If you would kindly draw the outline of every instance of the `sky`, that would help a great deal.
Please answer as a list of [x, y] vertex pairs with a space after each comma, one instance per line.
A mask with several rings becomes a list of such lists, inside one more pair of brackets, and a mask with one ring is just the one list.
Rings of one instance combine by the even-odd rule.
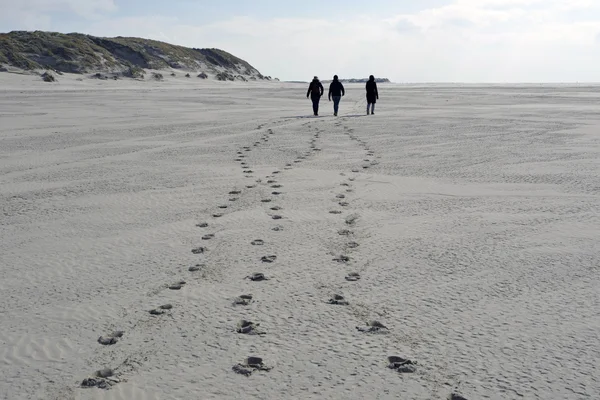
[[367, 1], [319, 0], [288, 1], [278, 0], [171, 0], [167, 1], [139, 0], [0, 0], [0, 33], [15, 30], [45, 30], [61, 32], [78, 32], [101, 36], [131, 36], [149, 38], [191, 47], [220, 48], [246, 60], [264, 74], [284, 80], [309, 80], [315, 75], [327, 80], [335, 73], [344, 78], [364, 78], [371, 74], [400, 83], [409, 82], [600, 82], [600, 0], [371, 0]]

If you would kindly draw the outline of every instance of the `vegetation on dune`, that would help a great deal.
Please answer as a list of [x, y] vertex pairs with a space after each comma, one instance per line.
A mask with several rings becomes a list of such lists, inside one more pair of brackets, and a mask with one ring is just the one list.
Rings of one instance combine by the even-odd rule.
[[220, 49], [206, 49], [188, 48], [153, 40], [128, 37], [102, 38], [76, 33], [65, 34], [50, 32], [41, 32], [16, 31], [0, 35], [0, 63], [10, 65], [27, 70], [44, 69], [73, 73], [106, 72], [120, 73], [134, 78], [143, 78], [144, 69], [163, 69], [172, 68], [193, 71], [207, 71], [216, 75], [217, 79], [232, 80], [238, 76], [255, 77], [263, 80], [262, 75], [247, 62]]

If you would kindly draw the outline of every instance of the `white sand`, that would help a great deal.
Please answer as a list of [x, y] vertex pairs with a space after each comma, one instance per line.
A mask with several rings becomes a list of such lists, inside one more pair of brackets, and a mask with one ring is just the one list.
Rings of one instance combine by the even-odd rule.
[[[471, 399], [600, 399], [600, 186], [599, 87], [543, 86], [382, 86], [375, 116], [364, 116], [363, 86], [348, 85], [339, 118], [331, 117], [331, 103], [322, 102], [322, 118], [311, 118], [304, 85], [219, 83], [180, 78], [164, 82], [96, 81], [65, 76], [56, 84], [48, 84], [35, 77], [2, 73], [0, 77], [0, 392], [2, 399], [312, 399], [443, 399], [454, 390]], [[108, 390], [78, 388], [79, 382], [102, 367], [114, 368], [122, 382]], [[242, 377], [230, 369], [250, 355], [262, 356], [273, 370]], [[417, 362], [415, 374], [401, 374], [386, 367], [389, 355], [405, 356]], [[250, 337], [234, 332], [240, 318], [258, 322], [267, 335]], [[354, 328], [374, 318], [391, 328], [388, 334], [364, 334]], [[116, 329], [126, 333], [116, 345], [102, 347], [96, 339]], [[234, 158], [245, 145], [253, 150], [242, 153], [254, 172], [249, 179]], [[231, 305], [235, 296], [250, 292], [256, 300], [248, 307]], [[147, 311], [168, 302], [175, 307], [166, 314], [152, 317]], [[325, 304], [334, 293], [344, 294], [350, 306]], [[264, 272], [271, 280], [255, 283], [243, 278], [254, 272]], [[183, 290], [168, 290], [165, 285], [186, 280]], [[346, 282], [348, 272], [360, 272], [360, 282]], [[277, 255], [275, 263], [261, 263], [261, 256]], [[342, 254], [351, 258], [347, 265], [332, 260]], [[197, 263], [207, 264], [199, 273], [187, 270]], [[201, 256], [190, 251], [200, 245], [209, 249]], [[358, 216], [354, 226], [344, 224], [347, 216]], [[337, 235], [340, 228], [354, 231], [350, 237]], [[283, 188], [271, 188], [268, 179], [276, 180]], [[253, 239], [265, 240], [264, 246], [250, 245]], [[358, 242], [359, 248], [347, 249], [347, 242]], [[194, 226], [206, 220], [208, 229]]]

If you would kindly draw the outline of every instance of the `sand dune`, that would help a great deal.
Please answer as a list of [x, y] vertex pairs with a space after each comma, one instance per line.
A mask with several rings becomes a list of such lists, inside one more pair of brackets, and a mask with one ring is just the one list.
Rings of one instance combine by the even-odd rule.
[[[311, 118], [303, 84], [190, 83], [183, 78], [160, 82], [78, 80], [66, 75], [56, 84], [46, 84], [36, 77], [0, 73], [0, 200], [3, 212], [0, 224], [0, 397], [4, 399], [225, 399], [243, 398], [386, 399], [443, 399], [456, 392], [468, 399], [591, 399], [600, 397], [597, 361], [600, 357], [600, 246], [600, 204], [597, 87], [536, 85], [494, 86], [383, 86], [375, 116], [366, 116], [362, 85], [349, 85], [338, 118], [331, 116], [331, 103], [322, 102], [321, 118]], [[110, 388], [81, 388], [82, 382], [104, 368], [113, 369], [113, 378], [94, 378]], [[389, 368], [389, 355], [414, 361]], [[247, 363], [249, 355], [263, 358], [263, 364]], [[256, 273], [264, 274], [265, 280], [247, 279]], [[102, 346], [100, 336], [116, 343]]]

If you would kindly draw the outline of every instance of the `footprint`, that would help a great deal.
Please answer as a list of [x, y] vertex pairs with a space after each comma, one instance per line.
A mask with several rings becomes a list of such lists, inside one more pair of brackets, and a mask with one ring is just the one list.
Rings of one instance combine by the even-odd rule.
[[338, 233], [339, 235], [344, 236], [349, 236], [353, 234], [353, 232], [349, 230], [345, 229], [341, 230], [339, 230]]
[[281, 220], [283, 217], [280, 215], [274, 215], [273, 214], [272, 219], [277, 220]]
[[233, 304], [236, 305], [242, 305], [246, 306], [250, 304], [252, 301], [254, 296], [245, 294], [246, 295], [241, 295], [235, 299], [234, 300]]
[[355, 242], [350, 242], [345, 246], [348, 248], [353, 249], [359, 247], [359, 244]]
[[275, 191], [270, 194], [274, 195], [280, 195], [284, 193], [281, 192]]
[[195, 272], [200, 271], [201, 268], [205, 267], [205, 264], [196, 264], [196, 265], [189, 267], [188, 271], [191, 272]]
[[230, 191], [229, 194], [230, 195], [238, 195], [242, 193], [241, 191], [235, 190], [234, 191]]
[[301, 163], [301, 160], [295, 160], [294, 163]]
[[258, 330], [258, 326], [261, 324], [254, 323], [250, 321], [244, 320], [240, 320], [242, 321], [238, 322], [236, 331], [237, 333], [253, 335], [263, 335], [266, 333]]
[[208, 234], [203, 236], [202, 235], [202, 240], [209, 240], [213, 239], [215, 235], [213, 234]]
[[373, 320], [366, 323], [367, 327], [356, 327], [357, 330], [364, 333], [379, 333], [384, 334], [389, 333], [389, 329], [384, 325], [381, 322]]
[[355, 178], [350, 178], [347, 180], [351, 181], [355, 181]]
[[358, 173], [359, 171], [359, 170], [355, 168], [356, 169], [352, 169], [353, 174], [354, 173]]
[[221, 205], [219, 206], [218, 207], [218, 208], [222, 209], [226, 209], [229, 207], [226, 205]]
[[277, 227], [273, 227], [272, 230], [277, 232], [282, 231], [285, 229], [281, 226], [275, 226]]
[[273, 206], [275, 207], [271, 207], [270, 210], [277, 211], [279, 211], [283, 209], [282, 207], [278, 206]]
[[182, 288], [186, 283], [185, 281], [182, 281], [177, 283], [169, 285], [168, 288], [171, 290], [181, 290]]
[[281, 188], [284, 186], [280, 184], [275, 184], [270, 187], [272, 188], [276, 188], [274, 189]]
[[393, 369], [401, 373], [412, 373], [416, 372], [416, 368], [414, 362], [408, 359], [402, 357], [394, 356], [389, 356], [388, 359], [389, 363], [388, 368]]
[[340, 202], [339, 205], [343, 207], [345, 207], [349, 206], [349, 203], [347, 202]]
[[203, 223], [199, 223], [195, 226], [201, 228], [205, 228], [209, 226], [209, 224], [205, 222], [201, 222]]
[[333, 261], [335, 261], [341, 263], [348, 263], [350, 261], [350, 257], [349, 257], [345, 255], [340, 255], [340, 256], [333, 259]]
[[361, 167], [364, 169], [368, 169], [371, 167], [367, 165], [366, 165]]
[[196, 255], [205, 253], [207, 250], [206, 248], [201, 246], [202, 247], [198, 247], [191, 250], [193, 254], [197, 254]]
[[269, 278], [265, 277], [266, 276], [262, 273], [254, 273], [244, 278], [247, 279], [248, 279], [252, 281], [262, 281], [269, 280]]
[[346, 191], [347, 193], [351, 193], [355, 191], [352, 189], [347, 189]]
[[115, 331], [108, 335], [100, 336], [98, 339], [98, 343], [99, 343], [103, 345], [112, 345], [117, 343], [119, 339], [120, 338], [124, 335], [124, 331]]
[[251, 189], [256, 187], [256, 185], [247, 185], [246, 188]]
[[447, 400], [467, 400], [466, 398], [459, 394], [455, 393], [451, 393], [447, 398]]
[[113, 370], [108, 368], [106, 368], [95, 372], [94, 375], [83, 380], [80, 386], [85, 388], [89, 388], [96, 387], [100, 389], [110, 389], [110, 387], [120, 382], [120, 379], [117, 378]]
[[346, 196], [342, 194], [338, 194], [336, 197], [336, 198], [341, 199], [345, 199], [346, 197]]
[[328, 301], [329, 304], [338, 305], [349, 305], [349, 303], [343, 296], [336, 294], [330, 299]]
[[273, 172], [271, 173], [273, 174], [280, 174], [280, 171], [275, 171]]
[[258, 240], [253, 240], [251, 243], [251, 244], [256, 246], [260, 246], [264, 245], [265, 242], [261, 239], [256, 239]]
[[328, 212], [331, 214], [342, 214], [342, 211], [336, 210], [332, 210]]
[[349, 187], [350, 185], [351, 184], [345, 183], [341, 183], [341, 186]]
[[350, 273], [344, 278], [348, 281], [354, 282], [360, 280], [361, 278], [359, 273], [353, 272], [351, 273]]
[[212, 215], [214, 218], [219, 218], [223, 216], [225, 214], [220, 213], [216, 213]]
[[161, 315], [165, 313], [166, 313], [166, 311], [170, 310], [174, 307], [170, 304], [165, 304], [167, 305], [163, 305], [155, 309], [149, 311], [150, 314], [153, 315]]
[[276, 183], [278, 181], [274, 180], [268, 180], [267, 183], [268, 184]]
[[232, 370], [237, 373], [246, 376], [250, 376], [253, 372], [257, 371], [264, 371], [269, 372], [273, 367], [268, 367], [263, 364], [263, 359], [259, 357], [248, 357], [244, 364], [240, 363], [233, 366]]
[[268, 203], [272, 201], [271, 199], [262, 199], [261, 202], [266, 203]]
[[265, 263], [273, 263], [277, 258], [277, 256], [273, 255], [269, 255], [261, 257], [261, 261]]
[[255, 171], [251, 170], [244, 170], [243, 173], [250, 174], [251, 174]]
[[358, 220], [358, 216], [354, 215], [352, 215], [347, 217], [346, 216], [345, 223], [348, 225], [355, 225], [357, 220]]
[[230, 202], [234, 202], [239, 200], [239, 198], [230, 198], [229, 200]]

